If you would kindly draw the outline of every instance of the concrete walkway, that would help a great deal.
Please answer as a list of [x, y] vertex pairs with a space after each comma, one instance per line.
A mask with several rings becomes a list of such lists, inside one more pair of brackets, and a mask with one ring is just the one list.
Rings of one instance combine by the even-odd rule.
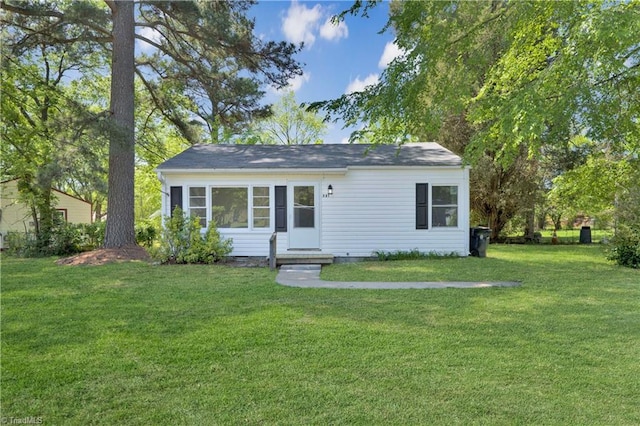
[[332, 288], [355, 289], [426, 289], [449, 288], [473, 288], [496, 287], [512, 287], [519, 286], [521, 282], [348, 282], [326, 281], [320, 279], [321, 265], [282, 265], [276, 278], [276, 282], [284, 286], [306, 288]]

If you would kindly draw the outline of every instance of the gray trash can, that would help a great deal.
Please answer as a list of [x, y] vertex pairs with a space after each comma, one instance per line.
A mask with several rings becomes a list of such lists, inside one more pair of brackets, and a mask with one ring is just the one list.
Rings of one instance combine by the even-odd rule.
[[486, 227], [474, 227], [470, 229], [470, 255], [479, 257], [483, 258], [486, 257], [487, 248], [490, 239], [491, 229]]
[[591, 244], [592, 242], [591, 234], [591, 230], [590, 226], [582, 226], [580, 232], [579, 242], [582, 244]]

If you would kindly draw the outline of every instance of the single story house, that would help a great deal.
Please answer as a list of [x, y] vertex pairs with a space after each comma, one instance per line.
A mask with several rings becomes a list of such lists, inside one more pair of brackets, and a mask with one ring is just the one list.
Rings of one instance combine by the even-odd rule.
[[[8, 232], [26, 232], [33, 231], [35, 226], [30, 208], [20, 200], [18, 188], [18, 179], [6, 180], [0, 183], [0, 248], [5, 248], [5, 239]], [[92, 223], [92, 204], [88, 202], [56, 189], [52, 189], [55, 200], [55, 210], [64, 221], [71, 223]]]
[[422, 252], [455, 253], [462, 256], [469, 255], [469, 168], [463, 165], [461, 158], [436, 143], [416, 143], [400, 145], [331, 144], [317, 145], [195, 145], [158, 166], [156, 170], [162, 185], [162, 214], [168, 217], [177, 205], [191, 215], [199, 217], [203, 228], [214, 220], [222, 236], [233, 239], [233, 256], [269, 256], [270, 238], [275, 231], [277, 257], [301, 253], [317, 253], [343, 258], [371, 257], [377, 251], [405, 251], [417, 249]]

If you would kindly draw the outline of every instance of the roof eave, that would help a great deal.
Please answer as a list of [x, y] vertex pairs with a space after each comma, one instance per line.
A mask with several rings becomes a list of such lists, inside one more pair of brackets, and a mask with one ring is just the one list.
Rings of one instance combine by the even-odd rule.
[[267, 174], [284, 173], [289, 173], [320, 174], [343, 174], [347, 172], [348, 168], [230, 168], [212, 168], [204, 169], [182, 168], [156, 168], [155, 173], [174, 173], [207, 174], [228, 174], [232, 173], [236, 174], [247, 173], [263, 173]]

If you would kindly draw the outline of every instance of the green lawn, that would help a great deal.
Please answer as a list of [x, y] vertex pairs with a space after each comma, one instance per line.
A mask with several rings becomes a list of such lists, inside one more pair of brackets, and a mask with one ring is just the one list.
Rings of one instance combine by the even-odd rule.
[[89, 267], [56, 266], [52, 260], [2, 259], [2, 387], [2, 418], [42, 417], [44, 424], [399, 424], [573, 424], [640, 425], [640, 271], [620, 268], [606, 261], [599, 246], [490, 246], [487, 259], [437, 259], [330, 266], [323, 271], [324, 279], [391, 280], [520, 280], [524, 285], [514, 288], [411, 290], [344, 290], [287, 288], [274, 283], [275, 273], [265, 268], [234, 268], [223, 266], [154, 266], [138, 263]]

